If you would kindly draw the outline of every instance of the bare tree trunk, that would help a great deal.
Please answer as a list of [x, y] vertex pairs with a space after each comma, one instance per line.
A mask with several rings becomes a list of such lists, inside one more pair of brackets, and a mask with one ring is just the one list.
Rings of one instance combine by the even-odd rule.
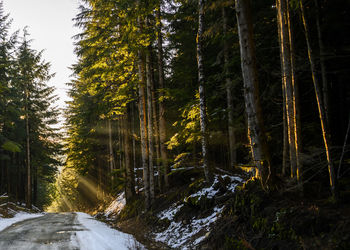
[[320, 62], [322, 79], [322, 83], [323, 101], [325, 112], [325, 117], [328, 129], [329, 127], [330, 129], [330, 111], [329, 102], [328, 85], [326, 69], [325, 61], [327, 60], [325, 58], [326, 54], [325, 49], [322, 37], [322, 32], [320, 22], [320, 13], [319, 15], [320, 10], [318, 2], [318, 0], [314, 0], [316, 9], [316, 23], [318, 39], [319, 48], [320, 56]]
[[37, 177], [38, 173], [37, 173], [38, 171], [36, 166], [32, 168], [32, 180], [33, 188], [33, 192], [32, 197], [33, 195], [32, 202], [35, 205], [37, 205], [38, 197], [38, 175]]
[[160, 91], [159, 110], [159, 131], [160, 143], [161, 161], [164, 173], [164, 184], [166, 189], [168, 189], [169, 185], [168, 175], [169, 171], [166, 146], [165, 144], [166, 140], [166, 126], [165, 119], [164, 92], [165, 83], [164, 82], [164, 72], [163, 49], [162, 29], [161, 16], [161, 12], [160, 8], [161, 4], [160, 3], [157, 13], [157, 22], [158, 54], [159, 87]]
[[128, 112], [126, 112], [126, 114], [123, 119], [123, 124], [124, 130], [123, 128], [124, 140], [124, 146], [125, 166], [125, 173], [126, 177], [125, 194], [126, 201], [128, 204], [132, 198], [135, 194], [135, 185], [134, 170], [133, 166], [131, 162], [131, 158], [130, 139], [130, 131], [129, 124], [130, 126]]
[[209, 183], [211, 183], [213, 179], [213, 174], [210, 167], [208, 163], [208, 153], [207, 116], [206, 112], [205, 91], [205, 86], [204, 88], [205, 81], [203, 59], [202, 44], [204, 28], [204, 0], [198, 0], [198, 16], [199, 20], [198, 24], [197, 43], [197, 56], [198, 70], [199, 92], [200, 120], [202, 143], [202, 149], [203, 165], [206, 181]]
[[227, 103], [228, 125], [228, 134], [230, 161], [230, 167], [234, 167], [235, 166], [237, 162], [236, 151], [236, 146], [235, 129], [233, 123], [234, 123], [233, 118], [234, 118], [233, 109], [233, 101], [231, 89], [232, 87], [232, 81], [229, 75], [229, 48], [227, 38], [227, 18], [226, 14], [225, 7], [222, 7], [223, 26], [224, 40], [224, 67], [226, 86]]
[[124, 168], [123, 167], [123, 162], [122, 149], [123, 151], [122, 144], [123, 139], [122, 136], [122, 124], [121, 120], [118, 120], [117, 125], [118, 141], [118, 150], [119, 154], [117, 155], [120, 157], [118, 157], [120, 169]]
[[[283, 107], [283, 143], [282, 164], [282, 175], [286, 177], [287, 171], [287, 164], [290, 162], [286, 159], [288, 158], [289, 142], [288, 127], [286, 109], [286, 95], [285, 86], [283, 83], [283, 79], [282, 82], [282, 95], [283, 99], [282, 103]], [[281, 47], [281, 45], [281, 26], [279, 22], [279, 17], [277, 21], [278, 33], [279, 43]], [[280, 55], [281, 73], [283, 69], [282, 50], [280, 47]], [[290, 165], [288, 169], [291, 169]], [[277, 16], [278, 18], [278, 14], [277, 12]]]
[[318, 109], [322, 132], [323, 139], [326, 153], [328, 169], [329, 174], [331, 191], [334, 198], [337, 196], [336, 191], [336, 181], [334, 168], [330, 153], [329, 144], [329, 139], [330, 135], [326, 126], [325, 117], [325, 112], [322, 104], [321, 91], [316, 75], [316, 69], [314, 60], [313, 56], [313, 52], [311, 47], [309, 34], [308, 25], [305, 17], [305, 13], [302, 0], [300, 0], [300, 7], [303, 23], [305, 36], [308, 50], [308, 54], [311, 71], [315, 92]]
[[145, 199], [145, 203], [146, 209], [149, 209], [151, 204], [150, 201], [150, 182], [149, 178], [150, 174], [149, 173], [148, 158], [147, 133], [146, 105], [145, 92], [144, 88], [145, 86], [144, 68], [144, 64], [141, 52], [139, 52], [139, 63], [138, 63], [140, 83], [139, 90], [139, 112], [140, 128], [141, 150], [142, 159], [143, 175], [143, 179]]
[[[139, 90], [139, 112], [140, 128], [141, 150], [142, 159], [143, 175], [144, 188], [145, 200], [145, 206], [147, 210], [150, 209], [151, 205], [150, 178], [150, 174], [149, 163], [150, 160], [152, 163], [152, 159], [149, 159], [149, 154], [147, 128], [146, 105], [145, 88], [146, 84], [145, 77], [145, 67], [143, 51], [139, 50], [138, 53], [138, 66], [140, 83]], [[143, 31], [143, 23], [139, 16], [138, 18], [139, 31], [141, 35]], [[141, 5], [140, 0], [136, 0], [139, 7]]]
[[302, 149], [301, 136], [301, 120], [300, 115], [299, 94], [299, 90], [298, 83], [295, 78], [295, 63], [294, 42], [293, 31], [290, 10], [289, 6], [290, 6], [289, 0], [286, 0], [286, 7], [288, 31], [289, 38], [290, 56], [291, 74], [293, 94], [293, 112], [294, 110], [293, 119], [294, 117], [293, 124], [294, 130], [295, 146], [297, 170], [297, 179], [301, 186], [301, 176], [302, 166], [300, 158], [300, 153]]
[[284, 176], [286, 175], [287, 163], [288, 147], [289, 143], [288, 138], [288, 133], [286, 109], [285, 92], [284, 86], [282, 83], [283, 101], [283, 151], [282, 170], [282, 175]]
[[156, 85], [155, 87], [154, 70], [153, 55], [152, 50], [150, 47], [149, 50], [150, 64], [151, 84], [151, 91], [152, 95], [151, 96], [152, 100], [151, 105], [152, 103], [152, 108], [153, 130], [155, 142], [156, 158], [157, 169], [158, 173], [157, 184], [160, 191], [161, 193], [162, 187], [162, 175], [160, 159], [160, 147], [159, 128], [158, 124], [157, 107], [157, 100], [155, 91]]
[[27, 175], [27, 188], [26, 207], [31, 209], [32, 205], [32, 194], [31, 175], [31, 166], [30, 147], [30, 139], [29, 120], [29, 109], [28, 105], [29, 99], [29, 93], [28, 89], [26, 89], [25, 98], [25, 110], [26, 116], [25, 120], [26, 134], [26, 155]]
[[291, 177], [297, 176], [298, 180], [299, 180], [297, 160], [297, 148], [295, 130], [296, 132], [295, 123], [296, 120], [295, 115], [295, 108], [294, 83], [294, 79], [292, 70], [291, 53], [290, 38], [288, 30], [288, 25], [287, 2], [284, 0], [276, 0], [277, 12], [277, 16], [279, 28], [280, 36], [279, 34], [280, 41], [282, 74], [282, 78], [283, 88], [285, 92], [285, 101], [286, 113], [288, 132], [289, 145], [290, 157], [291, 173]]
[[[345, 152], [348, 138], [350, 129], [350, 115], [349, 118], [347, 130], [344, 141], [342, 151], [340, 158], [339, 163], [337, 174], [337, 179], [339, 180], [341, 177], [341, 168], [343, 160], [343, 159]], [[347, 171], [349, 171], [348, 169]]]
[[[136, 166], [136, 148], [135, 131], [135, 117], [134, 119], [135, 113], [134, 104], [132, 101], [131, 106], [131, 121], [132, 125], [131, 126], [132, 130], [131, 134], [132, 138], [132, 144], [133, 162], [133, 168], [135, 172]], [[133, 176], [134, 180], [136, 176], [134, 171], [134, 178]], [[139, 187], [139, 183], [136, 183], [138, 187]]]
[[151, 203], [152, 205], [155, 197], [154, 182], [154, 174], [153, 157], [154, 159], [153, 153], [154, 155], [153, 146], [154, 148], [153, 141], [154, 136], [153, 133], [153, 125], [152, 120], [153, 116], [152, 103], [152, 81], [150, 60], [150, 56], [151, 56], [149, 51], [147, 51], [146, 54], [146, 68], [147, 90], [147, 110], [148, 118], [147, 116], [148, 122], [148, 156], [149, 170], [150, 197]]
[[108, 131], [108, 140], [109, 158], [109, 169], [111, 176], [111, 184], [113, 184], [114, 180], [113, 170], [115, 169], [115, 161], [114, 157], [113, 148], [112, 131], [111, 120], [109, 120], [107, 121]]
[[265, 186], [272, 176], [270, 165], [270, 159], [265, 136], [263, 127], [258, 90], [258, 76], [256, 67], [255, 48], [253, 37], [253, 28], [250, 10], [250, 1], [244, 0], [235, 0], [236, 6], [236, 11], [241, 58], [241, 63], [244, 87], [244, 94], [245, 104], [248, 126], [248, 136], [250, 143], [251, 151], [253, 160], [257, 167], [257, 171], [256, 176], [260, 178], [263, 186]]

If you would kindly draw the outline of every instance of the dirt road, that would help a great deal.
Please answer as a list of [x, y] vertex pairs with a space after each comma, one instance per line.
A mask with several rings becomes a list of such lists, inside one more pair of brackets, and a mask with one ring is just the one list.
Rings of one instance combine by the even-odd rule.
[[0, 232], [0, 249], [15, 250], [27, 250], [54, 249], [60, 250], [66, 249], [75, 250], [80, 249], [74, 237], [77, 230], [84, 230], [81, 224], [77, 224], [76, 218], [76, 214], [72, 213], [67, 213], [63, 214], [46, 214], [40, 217], [26, 220], [14, 224]]
[[132, 236], [113, 229], [84, 213], [49, 213], [42, 216], [17, 222], [6, 228], [0, 232], [0, 250], [108, 250], [135, 249], [134, 247], [139, 246], [138, 249], [144, 249]]

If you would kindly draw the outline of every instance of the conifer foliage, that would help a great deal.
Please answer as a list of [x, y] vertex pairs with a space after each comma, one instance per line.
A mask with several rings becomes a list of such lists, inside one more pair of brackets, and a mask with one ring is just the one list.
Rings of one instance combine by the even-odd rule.
[[61, 150], [58, 132], [51, 126], [58, 123], [57, 119], [59, 112], [52, 104], [57, 99], [53, 93], [54, 87], [48, 87], [47, 83], [52, 76], [50, 72], [50, 64], [42, 60], [42, 52], [37, 52], [31, 48], [28, 32], [24, 29], [22, 38], [18, 32], [12, 35], [7, 34], [10, 27], [9, 16], [5, 15], [1, 4], [0, 9], [0, 34], [1, 38], [0, 49], [0, 106], [0, 176], [1, 180], [0, 185], [1, 194], [7, 193], [11, 199], [20, 202], [26, 201], [28, 209], [35, 205], [41, 207], [51, 202], [57, 168], [60, 164], [59, 157]]

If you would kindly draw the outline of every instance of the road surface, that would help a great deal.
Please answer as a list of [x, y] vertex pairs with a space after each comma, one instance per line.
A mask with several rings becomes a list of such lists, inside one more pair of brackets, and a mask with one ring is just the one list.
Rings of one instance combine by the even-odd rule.
[[49, 213], [42, 216], [18, 222], [11, 225], [0, 232], [0, 249], [4, 250], [87, 250], [132, 249], [136, 244], [132, 236], [120, 232], [110, 228], [100, 222], [94, 220], [88, 215], [81, 213]]

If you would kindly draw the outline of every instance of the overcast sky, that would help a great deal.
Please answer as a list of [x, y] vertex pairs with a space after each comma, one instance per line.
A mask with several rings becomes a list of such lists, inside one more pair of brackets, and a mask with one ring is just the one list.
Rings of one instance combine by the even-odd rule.
[[12, 27], [12, 31], [21, 30], [27, 25], [31, 40], [33, 38], [32, 47], [39, 51], [44, 50], [43, 57], [44, 60], [51, 63], [51, 72], [57, 75], [50, 81], [49, 85], [57, 87], [57, 93], [60, 97], [60, 101], [56, 104], [62, 107], [67, 99], [65, 83], [69, 82], [71, 72], [68, 68], [77, 60], [73, 52], [73, 43], [72, 36], [78, 33], [77, 28], [74, 28], [72, 19], [77, 13], [77, 9], [79, 0], [3, 0], [5, 14], [10, 12], [10, 16], [13, 20]]

